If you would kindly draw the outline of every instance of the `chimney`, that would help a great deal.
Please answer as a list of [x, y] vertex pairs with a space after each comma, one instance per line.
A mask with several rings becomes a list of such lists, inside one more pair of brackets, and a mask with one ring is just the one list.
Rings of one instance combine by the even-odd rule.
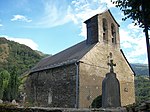
[[87, 38], [86, 43], [89, 44], [93, 44], [98, 42], [98, 15], [97, 15], [93, 16], [93, 17], [89, 19], [84, 22], [86, 24], [87, 30]]

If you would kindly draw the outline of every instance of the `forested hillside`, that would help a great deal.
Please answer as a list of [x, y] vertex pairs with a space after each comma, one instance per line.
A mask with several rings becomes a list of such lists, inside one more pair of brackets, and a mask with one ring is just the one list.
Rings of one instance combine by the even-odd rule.
[[139, 75], [148, 76], [148, 65], [146, 64], [131, 64], [131, 66], [133, 69], [136, 75], [139, 76]]
[[135, 90], [136, 100], [137, 104], [139, 102], [147, 101], [150, 100], [150, 81], [147, 77], [141, 76], [136, 76], [135, 79]]
[[6, 70], [10, 73], [13, 68], [15, 67], [16, 71], [17, 69], [17, 74], [20, 75], [32, 68], [32, 67], [44, 57], [46, 56], [43, 53], [36, 51], [33, 50], [29, 47], [25, 45], [17, 43], [18, 42], [10, 41], [5, 38], [0, 37], [0, 71], [5, 70]]

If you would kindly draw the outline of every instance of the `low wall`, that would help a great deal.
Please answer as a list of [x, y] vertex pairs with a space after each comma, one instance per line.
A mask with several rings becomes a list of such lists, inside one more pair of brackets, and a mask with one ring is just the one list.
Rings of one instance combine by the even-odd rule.
[[0, 107], [0, 112], [91, 112], [90, 109], [81, 109], [67, 108], [50, 108], [36, 107], [26, 108], [20, 107], [16, 108], [18, 107]]
[[9, 107], [5, 108], [7, 107], [0, 107], [0, 112], [127, 112], [125, 108], [121, 108], [107, 109], [99, 108], [101, 109], [82, 109], [68, 108], [46, 108], [38, 107], [24, 108]]

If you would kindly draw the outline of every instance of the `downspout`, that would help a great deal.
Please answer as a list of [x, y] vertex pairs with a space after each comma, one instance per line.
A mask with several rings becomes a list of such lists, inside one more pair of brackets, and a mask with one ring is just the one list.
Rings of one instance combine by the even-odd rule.
[[75, 108], [79, 108], [79, 62], [77, 62], [79, 61], [75, 62], [76, 70], [76, 101]]

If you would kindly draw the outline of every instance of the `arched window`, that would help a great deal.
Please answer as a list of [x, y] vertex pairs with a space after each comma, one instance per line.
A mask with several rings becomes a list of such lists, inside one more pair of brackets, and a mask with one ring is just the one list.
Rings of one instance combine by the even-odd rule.
[[112, 39], [112, 43], [116, 44], [116, 29], [113, 23], [111, 25], [111, 31]]
[[103, 20], [103, 40], [104, 42], [108, 42], [108, 28], [107, 21], [104, 17]]

